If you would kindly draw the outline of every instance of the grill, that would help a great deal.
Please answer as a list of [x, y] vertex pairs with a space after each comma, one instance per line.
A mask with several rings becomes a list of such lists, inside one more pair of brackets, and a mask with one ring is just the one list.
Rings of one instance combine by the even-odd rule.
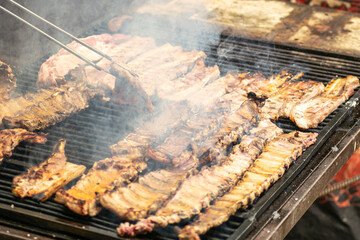
[[[48, 142], [44, 145], [32, 145], [24, 143], [17, 147], [10, 159], [6, 159], [0, 167], [0, 220], [0, 224], [17, 228], [28, 232], [61, 239], [76, 239], [80, 238], [101, 239], [118, 239], [115, 229], [122, 221], [113, 214], [105, 210], [94, 218], [78, 216], [63, 206], [53, 201], [53, 197], [43, 203], [39, 203], [34, 200], [28, 199], [22, 200], [13, 196], [11, 192], [12, 178], [28, 168], [43, 161], [51, 154], [51, 149], [58, 139], [63, 138], [67, 140], [66, 153], [70, 162], [86, 165], [89, 169], [94, 162], [111, 156], [109, 146], [115, 143], [134, 130], [136, 126], [157, 114], [145, 115], [140, 115], [130, 106], [120, 106], [95, 101], [91, 103], [90, 107], [58, 124], [45, 130], [48, 134]], [[207, 45], [201, 47], [208, 56], [207, 65], [217, 64], [223, 74], [233, 71], [254, 73], [260, 71], [267, 75], [286, 70], [292, 72], [305, 71], [304, 79], [309, 79], [327, 83], [331, 78], [336, 76], [343, 77], [350, 74], [360, 76], [360, 64], [358, 59], [348, 56], [288, 46], [242, 38], [225, 31], [220, 38], [213, 36]], [[315, 129], [308, 130], [318, 132], [319, 136], [316, 144], [310, 147], [290, 168], [281, 179], [272, 186], [249, 210], [239, 211], [225, 223], [218, 227], [212, 229], [205, 235], [203, 239], [232, 239], [245, 238], [254, 226], [258, 217], [266, 210], [285, 188], [289, 188], [294, 179], [311, 161], [320, 162], [321, 156], [315, 154], [326, 145], [327, 141], [342, 126], [341, 130], [346, 132], [353, 126], [357, 118], [343, 127], [343, 123], [358, 104], [360, 94], [357, 90], [348, 102], [342, 105]], [[17, 72], [19, 93], [35, 90], [35, 81], [39, 67], [47, 56]], [[172, 239], [176, 238], [174, 225], [139, 238], [150, 239]], [[164, 38], [153, 36], [159, 44], [169, 42], [175, 45], [181, 45], [190, 50], [193, 45], [184, 43], [183, 39], [175, 35], [171, 38]], [[297, 129], [295, 125], [288, 120], [281, 119], [277, 123], [286, 133]], [[84, 36], [106, 32], [105, 24], [94, 27], [90, 32], [84, 33]], [[336, 140], [332, 139], [331, 144], [336, 145]], [[147, 35], [146, 31], [138, 35]], [[168, 30], [163, 28], [163, 33]], [[187, 35], [182, 32], [182, 36]]]

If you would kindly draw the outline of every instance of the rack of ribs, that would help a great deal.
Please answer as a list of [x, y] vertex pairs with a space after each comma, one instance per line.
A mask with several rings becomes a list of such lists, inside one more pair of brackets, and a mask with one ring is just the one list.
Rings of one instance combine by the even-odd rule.
[[[273, 138], [282, 132], [279, 128], [269, 121], [259, 123], [258, 129], [253, 131], [254, 135], [246, 136], [243, 144], [234, 146], [232, 153], [217, 164], [209, 167], [203, 167], [198, 174], [191, 176], [184, 181], [173, 197], [166, 202], [155, 214], [139, 221], [135, 224], [131, 225], [127, 222], [121, 224], [117, 230], [120, 236], [128, 235], [133, 236], [142, 233], [151, 232], [155, 226], [164, 227], [170, 224], [177, 223], [184, 219], [188, 219], [192, 216], [200, 213], [201, 210], [209, 206], [211, 201], [222, 195], [229, 190], [252, 164], [255, 157], [254, 153], [261, 150], [255, 142], [259, 140], [266, 141]], [[259, 150], [251, 150], [252, 147]]]
[[221, 225], [224, 222], [240, 208], [246, 209], [261, 193], [265, 191], [284, 174], [285, 171], [290, 165], [294, 161], [311, 145], [316, 142], [317, 133], [305, 133], [297, 131], [281, 135], [267, 143], [262, 153], [244, 175], [240, 181], [227, 193], [223, 196], [215, 200], [213, 204], [203, 212], [199, 214], [193, 223], [184, 227], [179, 234], [179, 239], [200, 239], [200, 235], [206, 233], [210, 228]]
[[68, 117], [88, 107], [90, 100], [98, 96], [103, 96], [103, 92], [101, 90], [91, 89], [86, 86], [84, 82], [70, 81], [68, 83], [59, 87], [52, 87], [54, 88], [40, 90], [34, 93], [27, 93], [26, 95], [10, 99], [9, 101], [0, 103], [3, 110], [0, 115], [3, 125], [8, 128], [24, 128], [30, 131], [45, 129], [45, 128], [56, 124]]

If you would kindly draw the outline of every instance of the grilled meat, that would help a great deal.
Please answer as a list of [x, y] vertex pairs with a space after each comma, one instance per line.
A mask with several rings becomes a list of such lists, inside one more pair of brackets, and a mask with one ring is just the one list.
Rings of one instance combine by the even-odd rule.
[[301, 77], [304, 73], [300, 73], [294, 76], [284, 70], [281, 74], [274, 76], [274, 75], [268, 78], [266, 78], [260, 73], [252, 75], [239, 76], [239, 82], [233, 87], [240, 88], [244, 90], [248, 93], [252, 92], [256, 93], [260, 97], [264, 97], [268, 98], [277, 91], [279, 87], [285, 83], [286, 81], [295, 80]]
[[125, 184], [129, 181], [138, 176], [138, 173], [145, 169], [147, 165], [143, 157], [128, 155], [122, 155], [120, 156], [116, 156], [96, 162], [86, 175], [83, 175], [79, 181], [74, 186], [68, 190], [60, 189], [56, 194], [55, 201], [65, 205], [71, 210], [81, 215], [95, 216], [100, 212], [101, 208], [99, 201], [100, 197], [107, 190], [112, 190], [117, 185]]
[[271, 184], [278, 180], [283, 174], [290, 164], [298, 158], [306, 148], [315, 143], [317, 135], [316, 133], [291, 132], [277, 137], [268, 143], [264, 149], [262, 154], [256, 159], [253, 166], [246, 172], [241, 180], [227, 193], [223, 196], [215, 200], [213, 204], [202, 213], [200, 213], [196, 221], [181, 230], [179, 236], [180, 239], [200, 239], [199, 235], [205, 233], [211, 228], [220, 225], [224, 222], [240, 208], [247, 208], [262, 192], [267, 190]]
[[[155, 47], [155, 41], [149, 38], [131, 37], [125, 35], [119, 34], [110, 35], [106, 34], [94, 36], [83, 39], [88, 44], [97, 48], [107, 54], [113, 57], [114, 61], [126, 67], [139, 75], [138, 79], [130, 75], [125, 71], [116, 65], [111, 65], [111, 62], [90, 51], [86, 51], [84, 47], [75, 42], [68, 45], [73, 49], [76, 50], [86, 56], [91, 60], [98, 61], [97, 65], [115, 74], [118, 78], [103, 71], [98, 70], [91, 66], [86, 66], [84, 62], [62, 49], [56, 54], [51, 57], [41, 66], [37, 83], [40, 86], [56, 86], [64, 83], [67, 75], [76, 69], [81, 69], [83, 79], [90, 85], [94, 87], [109, 90], [114, 93], [116, 98], [122, 102], [137, 102], [140, 100], [129, 94], [129, 89], [136, 89], [142, 100], [151, 107], [148, 96], [152, 96], [156, 94], [160, 97], [165, 99], [170, 96], [179, 91], [189, 91], [193, 85], [196, 85], [196, 89], [219, 76], [219, 72], [218, 67], [206, 67], [202, 60], [207, 56], [201, 51], [197, 51], [185, 52], [181, 47], [171, 46], [169, 43], [159, 47]], [[190, 73], [189, 77], [182, 77], [188, 73]]]
[[[153, 215], [141, 220], [136, 225], [129, 225], [129, 223], [122, 223], [117, 230], [120, 236], [128, 235], [133, 236], [142, 233], [151, 232], [155, 226], [165, 227], [169, 224], [178, 223], [183, 219], [187, 219], [196, 214], [199, 214], [202, 209], [208, 207], [211, 201], [220, 196], [230, 189], [247, 169], [251, 166], [253, 160], [256, 156], [250, 154], [257, 151], [249, 150], [254, 147], [261, 151], [256, 144], [250, 144], [248, 147], [249, 151], [244, 152], [241, 147], [235, 147], [232, 153], [218, 165], [214, 165], [210, 167], [205, 167], [200, 170], [199, 174], [192, 176], [185, 180], [173, 197], [161, 208]], [[269, 121], [261, 124], [262, 131], [254, 131], [261, 133], [267, 130], [266, 138], [272, 139], [282, 131]], [[262, 142], [268, 139], [261, 139]]]
[[111, 146], [111, 151], [113, 155], [131, 154], [135, 154], [139, 156], [144, 156], [148, 150], [149, 146], [161, 144], [161, 143], [175, 128], [181, 124], [183, 120], [188, 118], [189, 112], [189, 108], [185, 105], [181, 103], [175, 103], [177, 104], [168, 105], [161, 113], [151, 121], [146, 122], [142, 127], [138, 128], [132, 133], [131, 133], [122, 140], [115, 144]]
[[349, 75], [348, 77], [342, 78], [333, 79], [325, 88], [324, 92], [318, 96], [299, 103], [294, 106], [290, 114], [290, 119], [295, 122], [298, 127], [302, 129], [314, 128], [343, 103], [354, 93], [354, 89], [359, 86], [359, 81], [357, 77]]
[[44, 162], [37, 166], [32, 167], [24, 174], [16, 176], [13, 180], [12, 191], [14, 195], [22, 198], [27, 197], [32, 197], [38, 200], [45, 201], [54, 193], [59, 189], [74, 179], [82, 175], [86, 168], [84, 165], [79, 165], [67, 162], [67, 159], [65, 155], [65, 148], [66, 140], [60, 140], [58, 144], [55, 145], [52, 155]]
[[22, 141], [26, 141], [32, 143], [44, 143], [47, 141], [46, 136], [44, 133], [38, 133], [28, 132], [27, 130], [23, 129], [19, 128], [21, 129], [9, 129], [1, 130], [0, 133], [0, 163], [2, 162], [5, 157], [9, 158], [12, 154], [12, 152], [17, 145]]
[[131, 183], [125, 187], [119, 187], [106, 193], [101, 197], [100, 202], [102, 206], [114, 212], [123, 219], [133, 221], [143, 218], [156, 211], [169, 197], [173, 195], [183, 181], [197, 169], [198, 161], [192, 152], [186, 151], [179, 158], [187, 158], [180, 161], [183, 162], [187, 162], [187, 165], [176, 168], [163, 169], [149, 173], [139, 178], [138, 182]]
[[[159, 84], [156, 89], [156, 93], [160, 98], [168, 100], [177, 101], [188, 100], [188, 98], [198, 94], [204, 87], [207, 84], [219, 78], [220, 72], [219, 68], [216, 66], [210, 67], [206, 66], [202, 59], [196, 61], [195, 65], [192, 70], [188, 73], [174, 80], [167, 84]], [[215, 99], [215, 96], [207, 96], [208, 99]], [[223, 88], [224, 90], [224, 85], [219, 88]]]
[[[228, 116], [225, 115], [228, 108], [225, 108], [225, 114], [221, 109], [216, 107], [208, 112], [203, 112], [191, 118], [178, 128], [179, 129], [170, 136], [160, 145], [156, 149], [149, 157], [156, 159], [157, 155], [163, 159], [167, 158], [169, 162], [174, 158], [179, 161], [178, 156], [183, 152], [190, 147], [199, 151], [198, 156], [200, 157], [209, 149], [217, 146], [221, 150], [225, 150], [227, 146], [234, 142], [245, 133], [252, 123], [256, 122], [257, 114], [257, 106], [248, 100], [239, 107], [238, 111]], [[173, 165], [177, 166], [182, 164], [172, 160]]]
[[[231, 74], [228, 74], [223, 77], [217, 79], [211, 82], [203, 87], [198, 91], [194, 94], [190, 95], [192, 94], [187, 95], [187, 100], [191, 106], [212, 106], [216, 103], [215, 102], [222, 98], [230, 91], [229, 86], [234, 85], [236, 81], [238, 81], [237, 77]], [[244, 92], [243, 96], [246, 96], [245, 90]], [[229, 98], [230, 101], [234, 99], [235, 98]], [[236, 105], [240, 107], [241, 104]], [[240, 95], [242, 94], [237, 94]]]
[[[136, 37], [132, 38], [129, 35], [117, 34], [112, 35], [108, 34], [103, 34], [86, 37], [82, 39], [84, 42], [97, 49], [109, 55], [113, 56], [115, 55], [122, 58], [122, 63], [125, 63], [148, 49], [155, 47], [155, 43], [153, 39]], [[83, 61], [64, 49], [61, 49], [42, 64], [40, 68], [37, 81], [37, 86], [42, 87], [59, 86], [66, 82], [65, 77], [71, 70], [77, 67], [85, 65]], [[98, 61], [102, 59], [102, 56], [101, 56], [75, 41], [67, 45], [67, 46], [86, 57], [92, 61]], [[98, 80], [92, 83], [93, 79], [89, 79], [89, 85], [96, 86]], [[91, 72], [93, 68], [89, 68]], [[114, 81], [112, 84], [107, 85], [114, 85]]]
[[11, 97], [9, 96], [16, 86], [16, 79], [9, 65], [1, 61], [0, 62], [0, 99], [7, 100]]
[[321, 94], [324, 90], [324, 85], [320, 82], [309, 81], [305, 82], [297, 81], [298, 82], [291, 81], [286, 83], [275, 93], [266, 100], [264, 106], [260, 110], [260, 115], [264, 118], [268, 118], [276, 120], [280, 117], [289, 118], [292, 110], [296, 104], [306, 101], [316, 96]]
[[101, 90], [97, 90], [89, 89], [83, 82], [68, 82], [68, 83], [58, 88], [53, 88], [45, 90], [41, 90], [35, 93], [29, 93], [22, 97], [19, 97], [3, 103], [4, 109], [2, 116], [2, 122], [5, 127], [12, 128], [24, 128], [30, 131], [45, 129], [45, 128], [60, 122], [71, 115], [88, 107], [89, 101], [97, 96], [101, 96], [103, 94]]

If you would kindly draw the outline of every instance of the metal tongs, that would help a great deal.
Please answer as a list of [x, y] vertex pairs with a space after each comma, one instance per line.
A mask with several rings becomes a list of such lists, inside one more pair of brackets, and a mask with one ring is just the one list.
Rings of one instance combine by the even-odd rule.
[[82, 55], [68, 47], [64, 44], [35, 26], [19, 16], [0, 5], [0, 9], [19, 20], [40, 33], [49, 39], [65, 49], [88, 64], [98, 70], [103, 71], [109, 74], [114, 76], [117, 80], [121, 79], [127, 81], [133, 88], [137, 90], [139, 95], [145, 102], [149, 110], [153, 109], [152, 103], [149, 97], [139, 83], [138, 79], [138, 75], [126, 67], [116, 62], [108, 55], [93, 47], [92, 47], [78, 38], [52, 23], [26, 8], [13, 0], [7, 0], [11, 3], [15, 5], [28, 13], [33, 16], [39, 19], [63, 33], [70, 37], [72, 39], [96, 53], [101, 56], [107, 59], [111, 62], [113, 71], [109, 72], [108, 70], [104, 69]]

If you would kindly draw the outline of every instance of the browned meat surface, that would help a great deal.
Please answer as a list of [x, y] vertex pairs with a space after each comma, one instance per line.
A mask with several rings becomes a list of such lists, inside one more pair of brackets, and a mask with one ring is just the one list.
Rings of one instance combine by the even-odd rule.
[[143, 218], [156, 211], [178, 188], [183, 181], [197, 169], [198, 161], [194, 156], [192, 152], [185, 152], [179, 157], [187, 159], [180, 162], [187, 162], [187, 165], [181, 167], [175, 168], [164, 169], [152, 172], [140, 177], [138, 182], [132, 183], [125, 187], [119, 187], [103, 195], [100, 200], [102, 206], [114, 212], [123, 219], [133, 221]]
[[168, 162], [172, 161], [174, 166], [182, 165], [181, 163], [170, 160], [177, 157], [189, 147], [198, 152], [197, 155], [201, 158], [210, 148], [219, 148], [220, 153], [229, 145], [234, 142], [244, 134], [252, 123], [256, 122], [257, 114], [257, 107], [253, 102], [247, 101], [240, 106], [236, 112], [227, 116], [229, 110], [228, 107], [222, 108], [223, 104], [208, 111], [202, 111], [198, 114], [192, 117], [177, 129], [160, 145], [148, 156], [155, 159], [159, 156], [163, 159], [168, 159]]
[[65, 205], [71, 210], [81, 215], [95, 216], [101, 211], [101, 207], [99, 203], [100, 197], [105, 191], [113, 189], [116, 185], [126, 184], [129, 181], [138, 176], [138, 173], [145, 169], [147, 165], [145, 161], [142, 157], [129, 155], [122, 155], [120, 156], [116, 156], [96, 162], [86, 175], [83, 175], [79, 181], [71, 188], [67, 190], [60, 189], [56, 194], [55, 201]]
[[[155, 43], [154, 40], [149, 38], [133, 37], [127, 35], [119, 34], [109, 35], [111, 34], [103, 34], [86, 37], [82, 39], [85, 42], [91, 46], [111, 56], [117, 56], [117, 62], [124, 64], [147, 50], [155, 47]], [[85, 62], [78, 58], [74, 55], [64, 49], [61, 49], [42, 64], [40, 68], [37, 81], [37, 86], [42, 87], [59, 86], [66, 82], [65, 77], [70, 71], [81, 66], [85, 66]], [[87, 83], [92, 86], [97, 87], [101, 87], [105, 89], [114, 89], [115, 77], [110, 77], [109, 79], [97, 78], [99, 71], [92, 67], [88, 66], [85, 70], [87, 77]], [[74, 41], [67, 46], [86, 57], [92, 61], [101, 61], [97, 64], [102, 67], [106, 67], [106, 70], [110, 70], [110, 62], [102, 57], [78, 43]]]
[[264, 191], [268, 189], [270, 185], [279, 179], [290, 165], [294, 161], [299, 157], [306, 148], [316, 142], [317, 133], [312, 133], [292, 132], [292, 133], [280, 135], [266, 145], [261, 155], [255, 161], [252, 167], [246, 172], [241, 180], [227, 193], [223, 196], [215, 200], [213, 204], [202, 213], [200, 213], [196, 221], [191, 224], [186, 226], [180, 231], [179, 239], [200, 239], [200, 235], [206, 233], [210, 228], [221, 225], [224, 222], [240, 208], [246, 208]]
[[[299, 78], [304, 74], [300, 73], [294, 76], [291, 74], [285, 71], [284, 70], [281, 74], [274, 76], [274, 75], [268, 78], [266, 78], [260, 73], [252, 75], [239, 76], [239, 82], [233, 87], [239, 88], [239, 87], [247, 92], [247, 93], [252, 92], [256, 93], [258, 96], [263, 97], [269, 97], [277, 91], [279, 87], [285, 83], [287, 81], [291, 80], [295, 80]], [[240, 86], [235, 86], [238, 84]]]
[[[199, 173], [186, 179], [171, 199], [153, 215], [141, 220], [133, 226], [128, 223], [122, 223], [117, 230], [120, 236], [128, 235], [133, 236], [142, 233], [151, 232], [155, 226], [164, 227], [169, 224], [178, 223], [183, 219], [187, 219], [196, 214], [199, 214], [202, 209], [208, 207], [211, 201], [222, 195], [232, 187], [247, 169], [251, 166], [252, 162], [256, 155], [251, 155], [254, 151], [249, 149], [254, 147], [261, 151], [256, 144], [248, 144], [245, 153], [242, 147], [235, 147], [230, 155], [224, 159], [220, 164], [202, 168]], [[266, 130], [266, 138], [259, 141], [265, 141], [279, 135], [282, 131], [269, 121], [263, 123], [258, 127], [263, 129], [253, 132], [263, 134]]]
[[84, 165], [79, 165], [67, 162], [67, 158], [65, 155], [65, 148], [66, 140], [61, 140], [54, 147], [52, 155], [45, 161], [39, 165], [28, 169], [26, 173], [16, 176], [13, 180], [12, 191], [14, 195], [23, 198], [28, 197], [32, 197], [38, 200], [45, 201], [54, 193], [59, 189], [74, 179], [82, 175], [86, 168]]
[[29, 93], [22, 97], [15, 98], [0, 104], [3, 110], [1, 116], [3, 125], [9, 128], [24, 128], [30, 131], [43, 129], [60, 122], [66, 118], [88, 107], [89, 101], [97, 96], [102, 96], [103, 92], [99, 90], [89, 89], [83, 82], [68, 82], [68, 83], [59, 87], [56, 87], [45, 90], [40, 90], [35, 93]]
[[295, 122], [298, 127], [302, 129], [314, 128], [326, 118], [330, 114], [349, 98], [349, 97], [353, 95], [354, 91], [359, 85], [359, 81], [357, 77], [349, 75], [348, 77], [342, 78], [333, 79], [325, 88], [324, 92], [318, 96], [299, 103], [294, 106], [290, 114], [290, 119]]
[[[85, 42], [111, 56], [115, 62], [125, 67], [138, 75], [138, 78], [119, 68], [116, 64], [112, 65], [109, 61], [94, 53], [75, 42], [70, 43], [68, 46], [89, 58], [90, 60], [97, 61], [97, 65], [108, 71], [114, 73], [118, 78], [103, 71], [98, 70], [91, 66], [86, 66], [84, 62], [63, 49], [48, 59], [41, 67], [38, 76], [37, 84], [42, 87], [54, 86], [58, 86], [66, 82], [66, 76], [76, 69], [82, 69], [81, 74], [84, 81], [93, 87], [108, 90], [114, 93], [114, 98], [122, 103], [138, 103], [141, 99], [147, 104], [149, 109], [152, 108], [149, 97], [156, 95], [163, 99], [171, 98], [184, 99], [184, 96], [189, 94], [194, 93], [208, 82], [219, 77], [220, 72], [217, 66], [213, 67], [209, 67], [205, 66], [202, 59], [206, 58], [205, 52], [197, 51], [186, 52], [180, 47], [167, 44], [157, 47], [154, 40], [149, 38], [136, 37], [132, 37], [121, 34], [102, 34], [83, 38]], [[137, 94], [129, 94], [130, 91], [135, 89]], [[134, 96], [139, 95], [141, 98], [135, 98]], [[183, 76], [189, 74], [189, 76]]]
[[260, 109], [260, 115], [264, 118], [268, 118], [276, 120], [280, 117], [289, 118], [292, 110], [296, 104], [306, 101], [312, 98], [321, 94], [324, 90], [324, 85], [320, 82], [309, 81], [305, 82], [299, 81], [295, 82], [291, 81], [286, 83], [275, 93], [269, 98], [265, 101], [265, 105]]
[[28, 132], [27, 130], [23, 129], [6, 129], [0, 131], [0, 163], [2, 162], [5, 157], [9, 158], [12, 154], [12, 152], [17, 145], [22, 141], [26, 141], [32, 143], [44, 143], [47, 141], [46, 136], [44, 133], [38, 133]]
[[9, 99], [12, 92], [16, 86], [16, 79], [9, 65], [1, 61], [0, 62], [0, 99], [7, 100]]
[[[203, 89], [205, 85], [219, 78], [220, 72], [218, 66], [209, 67], [204, 64], [203, 60], [197, 60], [195, 65], [193, 69], [188, 73], [183, 76], [181, 76], [167, 84], [159, 84], [156, 89], [157, 95], [161, 98], [174, 101], [178, 101], [187, 100], [193, 96], [197, 96], [202, 89]], [[216, 96], [211, 96], [207, 96], [208, 101], [211, 101], [211, 99], [215, 99]], [[225, 89], [225, 85], [221, 85], [223, 86], [219, 86], [219, 89]]]
[[111, 151], [113, 155], [131, 154], [135, 154], [139, 156], [144, 156], [148, 150], [149, 146], [161, 144], [167, 136], [173, 132], [175, 128], [181, 124], [183, 120], [188, 118], [189, 113], [189, 109], [187, 106], [180, 103], [169, 105], [156, 117], [154, 119], [143, 124], [143, 126], [138, 128], [132, 133], [131, 133], [122, 140], [115, 144], [111, 146]]

